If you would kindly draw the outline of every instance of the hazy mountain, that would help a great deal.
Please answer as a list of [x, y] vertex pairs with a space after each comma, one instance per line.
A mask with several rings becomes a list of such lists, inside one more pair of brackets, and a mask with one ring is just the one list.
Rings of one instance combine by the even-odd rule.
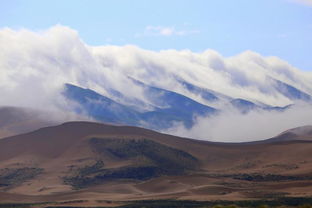
[[295, 87], [278, 80], [274, 80], [274, 85], [277, 91], [282, 94], [288, 98], [292, 100], [298, 100], [311, 102], [312, 100], [312, 96], [296, 88]]
[[[190, 127], [193, 122], [193, 117], [197, 115], [208, 115], [217, 112], [214, 108], [201, 104], [191, 99], [177, 93], [162, 89], [146, 85], [141, 82], [135, 81], [137, 83], [143, 88], [147, 101], [153, 106], [153, 110], [149, 111], [141, 112], [131, 105], [128, 106], [117, 102], [109, 98], [89, 89], [84, 89], [70, 84], [66, 84], [64, 94], [67, 98], [77, 102], [80, 106], [76, 110], [77, 113], [85, 113], [95, 119], [100, 121], [138, 126], [142, 126], [157, 129], [163, 129], [168, 128], [175, 122], [182, 122], [186, 127]], [[118, 93], [119, 98], [125, 97]], [[111, 96], [113, 97], [116, 95], [116, 91], [112, 91], [115, 93]]]
[[74, 110], [78, 113], [82, 113], [86, 112], [90, 116], [97, 120], [104, 121], [102, 122], [122, 123], [132, 125], [136, 125], [140, 119], [139, 117], [139, 113], [124, 105], [118, 103], [109, 98], [102, 95], [94, 91], [89, 89], [85, 89], [74, 85], [66, 84], [65, 87], [64, 95], [68, 98], [76, 102], [81, 105]]
[[263, 110], [268, 111], [280, 111], [285, 110], [288, 106], [282, 107], [266, 105], [259, 102], [257, 104], [247, 100], [238, 98], [232, 98], [210, 90], [206, 90], [186, 82], [181, 82], [186, 89], [194, 93], [198, 93], [205, 99], [214, 103], [221, 102], [218, 109], [212, 107], [198, 102], [184, 95], [171, 91], [148, 85], [140, 81], [130, 78], [131, 84], [135, 87], [140, 87], [144, 96], [144, 100], [139, 100], [125, 95], [118, 91], [110, 88], [107, 90], [109, 97], [102, 95], [91, 89], [86, 89], [70, 84], [65, 84], [64, 96], [69, 99], [79, 104], [74, 111], [77, 113], [85, 114], [99, 121], [145, 127], [158, 130], [168, 129], [178, 122], [183, 124], [187, 129], [193, 126], [196, 116], [201, 116], [203, 117], [216, 115], [229, 107], [233, 107], [242, 113], [247, 113], [251, 111]]
[[0, 107], [0, 138], [11, 136], [35, 130], [43, 127], [58, 124], [56, 123], [59, 123], [52, 119], [48, 118], [46, 113], [32, 109], [27, 108], [13, 107]]
[[312, 139], [312, 126], [301, 126], [303, 127], [299, 127], [288, 130], [283, 132], [277, 136], [265, 141], [293, 141], [297, 140], [304, 141], [311, 141]]

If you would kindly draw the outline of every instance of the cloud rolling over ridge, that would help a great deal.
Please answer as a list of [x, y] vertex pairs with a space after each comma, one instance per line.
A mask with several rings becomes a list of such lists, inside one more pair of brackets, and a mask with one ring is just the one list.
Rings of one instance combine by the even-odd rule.
[[[200, 103], [218, 108], [226, 108], [225, 102], [209, 102], [198, 94], [188, 90], [181, 84], [181, 80], [204, 89], [212, 90], [226, 96], [245, 99], [253, 102], [275, 106], [284, 106], [298, 102], [286, 96], [277, 89], [275, 79], [295, 87], [306, 94], [312, 95], [312, 74], [308, 72], [303, 72], [277, 57], [264, 57], [252, 51], [247, 51], [233, 57], [224, 57], [214, 50], [207, 50], [201, 53], [195, 53], [188, 50], [166, 50], [157, 52], [145, 50], [132, 45], [124, 46], [90, 46], [86, 44], [79, 38], [79, 34], [71, 28], [58, 25], [44, 31], [16, 30], [5, 28], [0, 30], [0, 90], [2, 97], [0, 106], [14, 106], [29, 107], [54, 112], [56, 119], [75, 119], [77, 115], [73, 110], [77, 104], [65, 98], [62, 94], [65, 82], [94, 90], [101, 94], [114, 99], [108, 90], [113, 89], [130, 98], [134, 98], [148, 104], [142, 88], [131, 81], [130, 77], [160, 88], [171, 90], [191, 98]], [[170, 133], [181, 134], [196, 138], [229, 141], [244, 141], [273, 136], [283, 130], [301, 125], [312, 124], [312, 117], [311, 106], [301, 104], [283, 112], [251, 112], [247, 114], [240, 114], [234, 110], [228, 109], [216, 117], [210, 118], [197, 117], [195, 125], [190, 130], [178, 125], [170, 129]], [[262, 130], [258, 130], [260, 125]]]

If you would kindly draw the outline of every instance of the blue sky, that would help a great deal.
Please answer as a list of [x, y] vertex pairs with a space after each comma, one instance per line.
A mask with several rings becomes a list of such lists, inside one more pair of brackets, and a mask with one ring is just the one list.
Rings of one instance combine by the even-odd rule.
[[312, 0], [180, 0], [159, 0], [155, 1], [143, 0], [112, 0], [108, 1], [102, 0], [71, 0], [61, 1], [55, 0], [51, 1], [47, 0], [0, 0], [0, 28], [7, 27], [16, 29], [23, 28], [38, 30], [46, 29], [56, 24], [61, 24], [77, 30], [85, 43], [92, 45], [120, 45], [133, 44], [145, 49], [155, 50], [170, 49], [187, 49], [198, 52], [208, 49], [213, 49], [225, 56], [231, 56], [250, 49], [263, 55], [272, 55], [277, 56], [287, 61], [291, 64], [303, 70], [312, 70]]

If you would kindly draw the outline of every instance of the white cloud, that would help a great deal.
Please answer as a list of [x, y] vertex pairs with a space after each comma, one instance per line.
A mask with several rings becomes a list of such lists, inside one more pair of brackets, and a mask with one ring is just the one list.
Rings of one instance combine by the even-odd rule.
[[136, 35], [137, 37], [144, 36], [185, 36], [199, 33], [201, 31], [195, 30], [179, 30], [174, 27], [153, 26], [152, 26], [147, 26], [142, 34], [138, 34]]
[[[158, 52], [141, 49], [135, 46], [101, 46], [95, 47], [85, 44], [79, 37], [78, 33], [70, 28], [58, 25], [47, 30], [36, 32], [28, 30], [14, 30], [7, 28], [0, 30], [0, 106], [6, 106], [10, 105], [35, 108], [52, 111], [54, 115], [62, 115], [72, 111], [72, 104], [60, 94], [64, 83], [70, 83], [95, 90], [109, 96], [106, 89], [113, 88], [130, 97], [138, 99], [144, 102], [148, 102], [145, 98], [140, 87], [132, 84], [126, 76], [130, 76], [148, 83], [186, 95], [202, 103], [220, 107], [222, 103], [210, 103], [204, 100], [199, 95], [188, 92], [175, 78], [177, 77], [200, 87], [213, 90], [235, 98], [242, 98], [261, 102], [272, 105], [286, 105], [293, 102], [275, 89], [268, 77], [280, 80], [292, 85], [305, 92], [312, 94], [312, 72], [304, 72], [297, 69], [277, 57], [264, 57], [252, 51], [247, 51], [227, 59], [214, 50], [207, 50], [199, 54], [188, 50], [166, 50]], [[209, 121], [205, 118], [198, 118], [196, 127], [186, 135], [197, 137], [195, 129], [201, 129], [199, 136], [212, 135], [212, 139], [218, 139], [219, 132], [214, 134], [205, 126]], [[291, 122], [283, 128], [304, 124], [311, 124], [309, 120], [300, 119], [293, 114], [288, 118]], [[248, 123], [247, 117], [229, 113], [230, 121], [235, 125]], [[230, 126], [226, 119], [215, 118], [216, 126], [219, 122], [220, 132], [223, 124]], [[266, 135], [270, 135], [282, 129], [276, 122], [271, 123], [273, 130]], [[177, 35], [179, 31], [170, 28], [163, 34], [172, 35]], [[298, 115], [307, 115], [311, 117], [310, 111], [300, 114], [298, 109]], [[278, 116], [274, 117], [284, 121], [286, 117]], [[234, 129], [230, 129], [226, 132], [230, 135]], [[255, 131], [254, 136], [263, 135]], [[271, 121], [269, 115], [262, 113], [268, 116], [266, 121]], [[261, 116], [253, 115], [261, 120]]]
[[312, 124], [312, 106], [303, 104], [289, 109], [284, 112], [272, 111], [253, 111], [247, 114], [242, 114], [236, 111], [226, 111], [214, 117], [198, 117], [194, 126], [190, 129], [186, 129], [183, 125], [179, 124], [172, 128], [167, 130], [166, 133], [206, 140], [222, 142], [241, 142], [252, 141], [271, 138], [288, 129], [305, 125]]

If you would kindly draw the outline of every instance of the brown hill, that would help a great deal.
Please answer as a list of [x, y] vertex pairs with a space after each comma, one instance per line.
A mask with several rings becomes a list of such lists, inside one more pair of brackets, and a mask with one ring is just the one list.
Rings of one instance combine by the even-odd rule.
[[85, 200], [88, 205], [99, 205], [106, 200], [121, 201], [128, 200], [169, 198], [202, 200], [219, 199], [235, 199], [257, 198], [281, 196], [306, 196], [312, 194], [312, 142], [308, 140], [269, 140], [263, 143], [242, 143], [236, 144], [207, 142], [172, 136], [136, 127], [106, 125], [97, 123], [83, 122], [70, 122], [58, 126], [48, 127], [32, 132], [6, 138], [0, 140], [0, 201], [19, 201], [28, 202]]
[[303, 126], [301, 127], [294, 128], [283, 132], [277, 136], [267, 141], [291, 141], [295, 140], [308, 141], [312, 141], [312, 126]]

